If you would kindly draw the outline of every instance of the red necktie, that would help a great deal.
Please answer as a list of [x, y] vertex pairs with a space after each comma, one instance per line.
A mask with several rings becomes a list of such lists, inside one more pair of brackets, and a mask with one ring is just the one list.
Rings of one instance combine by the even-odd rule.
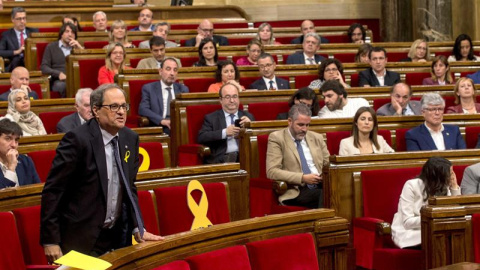
[[20, 43], [21, 47], [24, 46], [24, 36], [22, 31], [20, 34], [20, 41], [21, 45]]

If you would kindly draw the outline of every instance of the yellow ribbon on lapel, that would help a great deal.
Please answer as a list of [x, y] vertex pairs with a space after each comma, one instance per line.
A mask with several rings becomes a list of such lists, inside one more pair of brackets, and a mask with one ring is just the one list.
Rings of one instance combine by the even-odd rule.
[[[201, 183], [197, 180], [193, 180], [189, 182], [187, 189], [187, 202], [190, 210], [194, 216], [194, 219], [192, 225], [191, 230], [197, 230], [195, 229], [205, 228], [213, 225], [207, 216], [208, 210], [208, 200], [204, 189]], [[201, 193], [201, 197], [198, 205], [191, 194], [195, 190], [199, 190]]]
[[150, 165], [150, 158], [148, 153], [143, 147], [139, 147], [139, 154], [143, 156], [143, 159], [142, 163], [139, 168], [139, 172], [143, 171], [147, 171], [149, 169]]
[[128, 159], [130, 156], [130, 152], [128, 149], [125, 154], [125, 155], [124, 159], [126, 163], [128, 163]]

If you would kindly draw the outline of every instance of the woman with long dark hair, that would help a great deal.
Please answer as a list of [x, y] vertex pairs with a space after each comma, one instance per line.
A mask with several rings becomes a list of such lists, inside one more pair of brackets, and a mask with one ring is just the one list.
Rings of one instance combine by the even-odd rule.
[[450, 62], [459, 61], [480, 61], [480, 57], [475, 56], [472, 41], [470, 37], [466, 34], [461, 34], [456, 38], [452, 52], [452, 55], [448, 57], [448, 61]]
[[216, 45], [216, 43], [210, 38], [204, 38], [200, 43], [198, 49], [199, 57], [199, 61], [195, 62], [193, 66], [199, 67], [206, 66], [214, 66], [217, 64], [218, 58], [218, 51]]
[[451, 73], [450, 67], [448, 61], [446, 57], [442, 55], [439, 55], [434, 58], [431, 65], [431, 77], [423, 79], [422, 85], [445, 85], [454, 83]]

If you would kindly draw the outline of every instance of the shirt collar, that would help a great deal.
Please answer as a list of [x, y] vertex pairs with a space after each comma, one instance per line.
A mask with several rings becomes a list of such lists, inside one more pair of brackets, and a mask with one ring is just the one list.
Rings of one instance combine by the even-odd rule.
[[164, 83], [163, 80], [160, 79], [161, 87], [162, 89], [166, 89], [166, 87], [171, 87], [173, 90], [173, 84], [169, 86]]
[[[230, 113], [229, 113], [222, 109], [223, 113], [224, 111], [225, 118], [228, 117], [230, 117]], [[233, 113], [237, 118], [238, 116], [238, 110], [234, 113]]]
[[[430, 134], [434, 133], [438, 133], [429, 128], [425, 120], [424, 124], [427, 129], [428, 130]], [[444, 130], [444, 126], [442, 122], [440, 132], [441, 134]]]
[[115, 136], [118, 136], [118, 133], [114, 135], [112, 135], [108, 132], [103, 129], [99, 126], [102, 136], [103, 141], [105, 146], [108, 145]]

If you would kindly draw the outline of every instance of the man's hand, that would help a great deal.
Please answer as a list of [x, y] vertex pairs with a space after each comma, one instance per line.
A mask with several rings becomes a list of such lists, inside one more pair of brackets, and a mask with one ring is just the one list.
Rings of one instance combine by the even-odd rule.
[[32, 92], [31, 88], [27, 85], [22, 85], [19, 87], [25, 91], [30, 92], [28, 93]]
[[16, 168], [18, 163], [18, 151], [15, 149], [11, 149], [7, 152], [6, 156], [8, 164], [8, 170], [13, 171], [15, 171]]
[[457, 190], [459, 188], [455, 172], [453, 170], [450, 177], [450, 179], [449, 183], [450, 189]]
[[83, 49], [83, 48], [77, 40], [73, 39], [71, 40], [70, 40], [68, 44], [69, 44], [70, 47], [78, 49]]
[[402, 115], [402, 111], [403, 109], [399, 103], [393, 98], [395, 97], [391, 97], [391, 104], [397, 115]]
[[229, 136], [234, 136], [234, 137], [238, 136], [239, 132], [240, 132], [240, 128], [238, 127], [233, 126], [235, 125], [229, 125], [226, 129], [226, 135]]
[[201, 42], [201, 39], [202, 41], [205, 37], [205, 36], [201, 34], [197, 34], [196, 38], [195, 36], [195, 40], [196, 42], [195, 47], [199, 47], [199, 46]]
[[56, 260], [63, 256], [61, 249], [59, 245], [50, 245], [48, 246], [44, 246], [44, 252], [48, 263], [51, 264]]
[[304, 174], [302, 177], [302, 181], [307, 184], [317, 184], [322, 180], [322, 176], [321, 175], [313, 174]]
[[239, 119], [241, 120], [240, 122], [240, 126], [243, 127], [245, 126], [243, 124], [247, 122], [251, 122], [251, 121], [247, 116], [243, 116]]
[[62, 71], [59, 75], [59, 79], [63, 81], [64, 80], [66, 80], [66, 76]]
[[160, 241], [165, 239], [164, 237], [157, 235], [155, 235], [145, 231], [143, 235], [143, 238], [140, 237], [140, 232], [136, 232], [134, 235], [135, 240], [137, 243], [141, 243], [147, 241]]
[[14, 50], [14, 55], [18, 55], [22, 53], [23, 53], [23, 52], [25, 48], [26, 47], [22, 46], [19, 48], [20, 49]]
[[356, 44], [364, 44], [364, 40], [361, 39], [354, 42]]
[[169, 119], [165, 119], [161, 120], [160, 124], [164, 126], [166, 126], [170, 129], [171, 127], [170, 126], [171, 120]]

